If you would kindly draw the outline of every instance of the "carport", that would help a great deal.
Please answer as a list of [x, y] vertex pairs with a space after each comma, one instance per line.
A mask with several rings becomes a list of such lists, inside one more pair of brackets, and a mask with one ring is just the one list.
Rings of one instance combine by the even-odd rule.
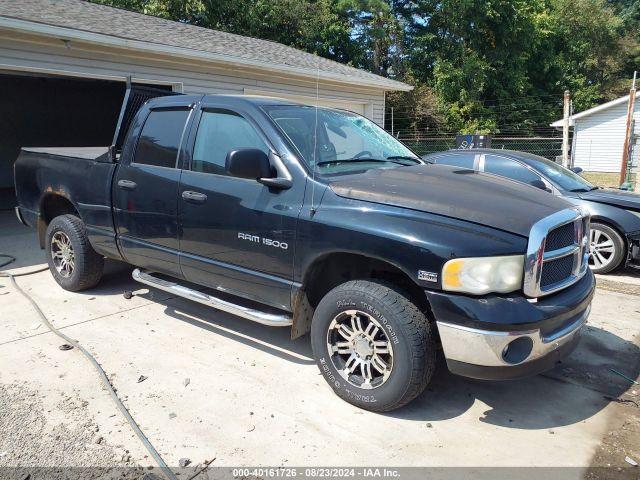
[[[46, 146], [57, 147], [105, 146], [111, 144], [126, 86], [126, 78], [111, 79], [49, 74], [43, 72], [0, 70], [0, 210], [11, 209], [15, 204], [15, 194], [13, 184], [13, 164], [23, 146], [41, 147]], [[155, 88], [174, 89], [172, 84], [153, 84]]]

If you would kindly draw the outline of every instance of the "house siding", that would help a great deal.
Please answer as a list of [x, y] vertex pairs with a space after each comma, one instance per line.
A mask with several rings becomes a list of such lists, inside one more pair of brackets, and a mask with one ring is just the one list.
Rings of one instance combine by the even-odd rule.
[[[0, 72], [8, 70], [33, 69], [51, 70], [61, 74], [112, 77], [121, 79], [130, 75], [136, 81], [164, 82], [182, 86], [183, 93], [236, 94], [243, 95], [246, 90], [256, 90], [271, 93], [276, 97], [279, 92], [309, 97], [316, 97], [316, 81], [311, 78], [297, 78], [290, 75], [278, 75], [277, 70], [272, 73], [203, 62], [185, 61], [172, 57], [139, 53], [129, 50], [94, 46], [90, 44], [73, 41], [67, 46], [59, 39], [0, 30]], [[384, 125], [384, 90], [321, 81], [318, 90], [318, 98], [322, 99], [362, 104], [366, 115], [380, 125]]]
[[[582, 168], [586, 171], [599, 172], [620, 172], [626, 126], [627, 103], [622, 103], [575, 120], [574, 132], [573, 155], [574, 166]], [[634, 114], [636, 137], [640, 134], [640, 103], [637, 98], [635, 105]], [[632, 151], [634, 164], [638, 165], [638, 152], [640, 146], [636, 143]]]

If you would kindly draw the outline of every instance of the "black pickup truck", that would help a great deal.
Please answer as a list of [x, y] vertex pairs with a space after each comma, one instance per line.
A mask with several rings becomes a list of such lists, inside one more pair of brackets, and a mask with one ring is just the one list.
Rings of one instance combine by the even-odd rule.
[[588, 316], [595, 282], [588, 266], [589, 213], [536, 188], [470, 170], [427, 163], [372, 122], [356, 114], [266, 98], [200, 95], [177, 95], [151, 99], [141, 106], [124, 105], [113, 146], [101, 148], [23, 149], [14, 168], [19, 206], [16, 213], [21, 222], [36, 228], [53, 276], [62, 288], [75, 291], [94, 287], [101, 278], [105, 256], [135, 265], [134, 280], [266, 325], [290, 327], [293, 339], [309, 332], [317, 366], [335, 392], [348, 402], [373, 411], [389, 411], [408, 403], [425, 389], [432, 376], [440, 348], [452, 373], [480, 379], [512, 379], [549, 369], [574, 348]]

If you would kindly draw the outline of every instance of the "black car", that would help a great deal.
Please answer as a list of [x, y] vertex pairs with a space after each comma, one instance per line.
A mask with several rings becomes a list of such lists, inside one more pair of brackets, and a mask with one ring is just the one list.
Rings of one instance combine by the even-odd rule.
[[486, 149], [454, 150], [429, 154], [423, 157], [425, 161], [471, 169], [504, 177], [534, 186], [588, 209], [591, 214], [590, 255], [589, 264], [594, 273], [608, 273], [622, 266], [640, 268], [640, 195], [620, 190], [595, 186], [579, 175], [580, 169], [570, 170], [548, 159], [529, 153], [508, 150]]

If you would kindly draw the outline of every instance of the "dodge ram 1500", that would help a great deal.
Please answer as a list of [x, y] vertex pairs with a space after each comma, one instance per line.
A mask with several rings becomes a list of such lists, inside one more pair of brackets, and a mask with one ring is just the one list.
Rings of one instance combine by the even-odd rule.
[[177, 95], [150, 99], [140, 107], [124, 106], [113, 146], [90, 148], [23, 148], [14, 168], [19, 220], [36, 229], [54, 278], [62, 288], [73, 291], [91, 288], [100, 281], [105, 257], [134, 264], [133, 279], [265, 325], [290, 327], [294, 338], [309, 333], [317, 366], [333, 390], [345, 400], [368, 410], [389, 411], [410, 402], [426, 388], [433, 374], [439, 347], [451, 372], [480, 379], [512, 379], [547, 370], [574, 348], [589, 313], [595, 280], [588, 267], [589, 214], [538, 189], [468, 169], [429, 164], [367, 118], [345, 111], [315, 107], [269, 98], [198, 95]]

